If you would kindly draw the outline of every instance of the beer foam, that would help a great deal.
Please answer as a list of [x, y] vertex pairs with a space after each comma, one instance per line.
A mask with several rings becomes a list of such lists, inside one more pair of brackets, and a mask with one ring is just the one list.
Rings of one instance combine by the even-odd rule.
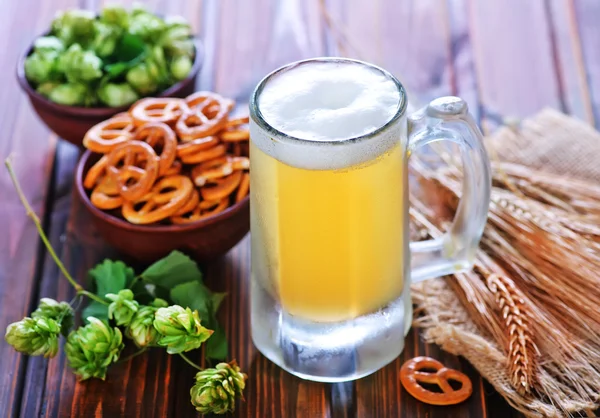
[[392, 78], [383, 71], [360, 62], [340, 59], [329, 59], [321, 61], [308, 61], [293, 65], [269, 77], [256, 99], [262, 117], [268, 125], [287, 135], [304, 141], [278, 141], [277, 135], [270, 134], [251, 123], [251, 138], [259, 148], [276, 159], [293, 166], [312, 169], [338, 169], [368, 161], [388, 150], [402, 139], [401, 133], [403, 122], [383, 131], [373, 138], [357, 140], [352, 139], [373, 133], [385, 125], [395, 116], [402, 104], [400, 90]]
[[377, 69], [350, 61], [329, 61], [300, 65], [274, 76], [265, 86], [260, 95], [258, 103], [263, 117], [271, 126], [293, 137], [316, 141], [342, 140], [366, 135], [385, 125], [396, 113], [400, 99], [400, 94], [393, 80]]

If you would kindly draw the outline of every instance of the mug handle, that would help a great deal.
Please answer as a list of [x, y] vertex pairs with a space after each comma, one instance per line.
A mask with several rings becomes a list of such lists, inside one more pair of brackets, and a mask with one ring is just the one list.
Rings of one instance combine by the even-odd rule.
[[425, 107], [417, 111], [408, 118], [408, 140], [409, 156], [417, 148], [429, 143], [444, 140], [456, 143], [460, 146], [464, 175], [461, 198], [451, 227], [442, 237], [430, 240], [410, 243], [411, 257], [411, 283], [427, 279], [463, 271], [472, 267], [487, 218], [491, 189], [491, 173], [490, 162], [484, 147], [482, 135], [474, 120], [468, 112], [467, 104], [461, 98], [449, 96], [433, 100]]

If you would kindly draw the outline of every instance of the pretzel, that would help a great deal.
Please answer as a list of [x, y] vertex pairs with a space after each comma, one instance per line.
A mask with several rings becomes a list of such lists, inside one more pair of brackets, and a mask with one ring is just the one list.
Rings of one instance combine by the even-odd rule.
[[132, 138], [132, 134], [134, 130], [134, 126], [130, 115], [120, 115], [99, 123], [88, 130], [83, 139], [83, 145], [92, 152], [103, 153], [108, 153], [117, 146], [126, 142]]
[[239, 202], [244, 198], [245, 198], [249, 191], [250, 181], [250, 177], [249, 173], [244, 173], [240, 182], [240, 184], [236, 193], [235, 200], [236, 203]]
[[181, 207], [185, 205], [190, 196], [193, 191], [193, 185], [191, 181], [187, 176], [179, 175], [161, 178], [150, 192], [146, 193], [142, 198], [135, 202], [127, 201], [123, 202], [122, 213], [124, 218], [130, 222], [136, 224], [148, 224], [160, 221], [174, 215]]
[[[152, 187], [158, 175], [159, 165], [157, 156], [152, 147], [143, 141], [132, 140], [128, 142], [120, 145], [114, 149], [108, 154], [107, 169], [108, 175], [112, 177], [116, 182], [120, 194], [125, 200], [136, 201], [145, 195]], [[144, 166], [143, 169], [132, 164], [136, 161], [142, 161]]]
[[116, 182], [109, 176], [105, 176], [100, 180], [98, 184], [93, 190], [90, 197], [90, 200], [93, 205], [100, 209], [107, 210], [115, 209], [122, 206], [124, 199], [119, 195], [119, 191]]
[[180, 224], [194, 222], [207, 218], [223, 211], [228, 207], [229, 203], [228, 199], [226, 198], [217, 201], [201, 201], [193, 210], [178, 216], [174, 216], [170, 218], [171, 222], [175, 224]]
[[207, 181], [224, 177], [232, 173], [233, 169], [228, 157], [222, 156], [202, 163], [194, 167], [191, 172], [191, 177], [195, 185], [199, 187], [204, 186]]
[[106, 167], [108, 159], [106, 156], [102, 156], [92, 167], [90, 167], [84, 179], [83, 184], [84, 188], [91, 189], [98, 184], [101, 179], [104, 175], [106, 171]]
[[202, 91], [192, 94], [185, 99], [189, 110], [183, 113], [176, 123], [175, 128], [179, 136], [182, 141], [189, 141], [198, 138], [209, 136], [214, 134], [221, 130], [227, 121], [227, 117], [229, 112], [233, 106], [233, 102], [215, 93]]
[[228, 160], [232, 165], [233, 170], [246, 170], [250, 168], [250, 162], [249, 158], [242, 156], [238, 157], [228, 157]]
[[214, 136], [209, 136], [207, 137], [199, 138], [177, 145], [177, 156], [181, 158], [184, 156], [193, 154], [213, 147], [219, 143], [219, 139]]
[[171, 166], [164, 174], [164, 176], [170, 176], [180, 174], [182, 170], [182, 165], [180, 161], [176, 160], [175, 160]]
[[195, 164], [210, 160], [224, 155], [226, 154], [226, 145], [220, 144], [206, 150], [200, 151], [195, 153], [182, 156], [180, 159], [184, 164]]
[[188, 112], [189, 110], [184, 99], [172, 98], [144, 98], [133, 104], [129, 112], [135, 126], [138, 127], [150, 122], [156, 122], [168, 124], [175, 124], [184, 112]]
[[249, 140], [250, 136], [248, 129], [240, 129], [239, 126], [249, 123], [249, 117], [244, 117], [230, 120], [226, 123], [223, 130], [220, 134], [221, 140], [225, 142], [237, 142]]
[[200, 201], [200, 196], [197, 190], [193, 188], [191, 195], [183, 206], [175, 212], [173, 216], [180, 216], [192, 211], [197, 207]]
[[201, 196], [204, 200], [213, 201], [219, 201], [229, 196], [240, 184], [242, 176], [242, 171], [236, 170], [232, 174], [220, 179], [213, 180], [209, 183], [200, 189]]
[[[423, 402], [434, 405], [453, 405], [464, 401], [472, 394], [472, 384], [468, 376], [457, 370], [446, 368], [443, 364], [436, 360], [428, 357], [416, 357], [403, 364], [400, 373], [401, 382], [405, 389], [415, 398]], [[419, 385], [419, 382], [432, 384], [436, 384], [442, 389], [443, 393], [433, 392]], [[447, 380], [454, 380], [460, 382], [462, 385], [460, 389], [454, 390]], [[419, 371], [426, 368], [435, 369], [435, 373]]]
[[222, 156], [204, 162], [194, 167], [191, 172], [191, 176], [196, 186], [201, 187], [205, 185], [208, 181], [224, 177], [230, 174], [235, 170], [244, 170], [249, 168], [249, 159], [246, 157], [236, 157]]
[[152, 122], [144, 125], [139, 128], [135, 135], [135, 139], [138, 140], [144, 141], [156, 150], [157, 144], [162, 143], [162, 149], [158, 159], [159, 168], [158, 173], [159, 177], [165, 175], [175, 161], [177, 144], [177, 138], [173, 130], [166, 124], [158, 122]]

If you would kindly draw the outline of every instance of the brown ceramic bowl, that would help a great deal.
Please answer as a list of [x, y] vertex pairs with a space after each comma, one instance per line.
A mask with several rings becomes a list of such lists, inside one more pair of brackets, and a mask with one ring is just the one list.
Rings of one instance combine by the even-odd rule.
[[[91, 127], [111, 117], [116, 114], [127, 110], [131, 106], [113, 107], [100, 107], [92, 108], [69, 106], [54, 103], [36, 91], [29, 83], [25, 75], [24, 66], [25, 59], [33, 51], [33, 43], [21, 57], [17, 65], [17, 79], [23, 91], [27, 94], [32, 105], [38, 115], [46, 125], [60, 137], [78, 146], [82, 146], [82, 141], [85, 134]], [[193, 66], [188, 77], [154, 96], [163, 97], [177, 97], [184, 98], [194, 92], [197, 78], [201, 66], [203, 55], [203, 49], [200, 41], [195, 38], [195, 56]]]
[[94, 154], [87, 150], [82, 156], [78, 164], [75, 177], [76, 189], [77, 194], [83, 205], [90, 214], [99, 232], [109, 244], [122, 253], [141, 262], [152, 262], [165, 256], [173, 250], [180, 250], [187, 253], [198, 261], [208, 261], [224, 254], [239, 242], [249, 232], [249, 196], [220, 213], [209, 218], [192, 223], [180, 225], [135, 225], [95, 207], [90, 201], [88, 194], [83, 186], [83, 178], [88, 169], [99, 159], [100, 154]]

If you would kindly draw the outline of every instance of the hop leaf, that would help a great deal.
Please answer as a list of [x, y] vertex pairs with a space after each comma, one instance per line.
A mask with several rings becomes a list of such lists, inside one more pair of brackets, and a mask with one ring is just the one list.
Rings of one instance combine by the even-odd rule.
[[139, 303], [134, 300], [133, 292], [129, 289], [123, 289], [117, 294], [109, 293], [104, 296], [112, 302], [108, 308], [108, 313], [109, 319], [115, 319], [117, 325], [124, 325], [128, 327], [139, 308]]
[[160, 299], [155, 299], [151, 306], [142, 306], [135, 314], [125, 332], [126, 336], [134, 341], [135, 345], [141, 348], [157, 344], [160, 335], [153, 325], [155, 314], [159, 307], [164, 307], [168, 306], [164, 300]]
[[169, 354], [174, 354], [189, 351], [200, 347], [200, 345], [210, 337], [213, 331], [203, 327], [199, 318], [198, 311], [189, 309], [176, 305], [164, 308], [159, 308], [155, 314], [153, 325], [160, 335], [158, 345], [166, 347]]
[[191, 402], [196, 408], [196, 410], [204, 414], [208, 413], [221, 414], [234, 411], [235, 407], [235, 402], [238, 397], [243, 398], [243, 392], [247, 376], [241, 372], [235, 361], [228, 363], [219, 363], [216, 367], [203, 370], [197, 373], [194, 386], [190, 389]]
[[68, 302], [57, 302], [56, 300], [49, 298], [42, 298], [38, 307], [31, 315], [32, 318], [38, 318], [43, 317], [55, 320], [59, 325], [61, 334], [66, 337], [73, 325], [74, 319], [74, 311]]
[[58, 351], [58, 341], [60, 330], [59, 324], [53, 318], [39, 317], [34, 318], [26, 317], [20, 321], [10, 324], [7, 328], [5, 336], [6, 341], [18, 351], [26, 354], [35, 356], [42, 355], [47, 358], [54, 357]]
[[117, 328], [112, 328], [105, 322], [93, 317], [88, 317], [89, 324], [74, 331], [69, 334], [65, 347], [65, 351], [70, 367], [74, 369], [74, 373], [82, 380], [94, 377], [104, 380], [108, 366], [117, 361], [124, 346], [122, 340], [122, 336], [121, 331]]

